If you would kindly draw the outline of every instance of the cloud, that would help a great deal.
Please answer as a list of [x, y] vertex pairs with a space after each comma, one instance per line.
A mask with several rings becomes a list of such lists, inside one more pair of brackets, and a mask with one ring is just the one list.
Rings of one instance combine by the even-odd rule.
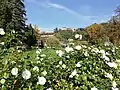
[[90, 15], [85, 16], [81, 14], [80, 14], [73, 10], [63, 5], [51, 2], [49, 1], [51, 0], [43, 0], [45, 1], [41, 0], [37, 1], [39, 0], [27, 0], [27, 2], [36, 4], [37, 5], [41, 7], [47, 8], [51, 9], [49, 8], [54, 8], [59, 10], [63, 10], [68, 13], [72, 15], [78, 19], [79, 20], [80, 20], [84, 21], [82, 20], [86, 21], [96, 17], [97, 16], [88, 16]]
[[59, 4], [49, 2], [47, 3], [49, 7], [50, 5], [50, 7], [63, 10], [73, 15], [80, 17], [81, 15], [74, 11], [65, 6]]
[[[81, 8], [77, 8], [81, 11], [74, 10], [64, 5], [57, 3], [52, 2], [49, 0], [25, 0], [30, 3], [38, 6], [43, 8], [47, 8], [48, 10], [52, 10], [52, 8], [53, 8], [59, 11], [61, 10], [67, 12], [69, 16], [70, 14], [72, 19], [73, 18], [74, 18], [76, 22], [83, 24], [85, 25], [83, 26], [86, 26], [92, 23], [103, 22], [103, 21], [108, 19], [108, 15], [93, 15], [94, 13], [93, 12], [93, 8], [92, 7], [88, 5], [83, 5], [79, 7]], [[47, 31], [52, 30], [48, 28], [44, 28], [41, 30], [45, 29]]]

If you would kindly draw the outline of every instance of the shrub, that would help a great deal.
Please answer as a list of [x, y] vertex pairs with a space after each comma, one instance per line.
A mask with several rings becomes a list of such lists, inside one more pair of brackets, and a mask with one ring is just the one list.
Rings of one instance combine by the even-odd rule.
[[56, 90], [112, 90], [120, 88], [120, 73], [119, 69], [120, 55], [119, 56], [120, 51], [120, 47], [110, 46], [109, 45], [105, 46], [93, 45], [90, 46], [82, 45], [83, 44], [79, 45], [68, 46], [62, 50], [53, 51], [56, 52], [56, 58], [54, 54], [54, 57], [45, 53], [40, 49], [36, 49], [38, 50], [31, 53], [33, 54], [34, 52], [35, 56], [34, 58], [32, 55], [27, 55], [22, 52], [20, 53], [23, 53], [23, 56], [18, 56], [16, 52], [15, 52], [14, 56], [10, 56], [13, 58], [4, 59], [4, 55], [11, 53], [13, 49], [9, 50], [9, 52], [3, 51], [4, 52], [0, 57], [2, 58], [0, 62], [0, 86], [1, 90], [45, 90], [49, 89]]
[[50, 47], [59, 47], [60, 45], [60, 43], [58, 39], [54, 36], [49, 36], [46, 41], [47, 46]]

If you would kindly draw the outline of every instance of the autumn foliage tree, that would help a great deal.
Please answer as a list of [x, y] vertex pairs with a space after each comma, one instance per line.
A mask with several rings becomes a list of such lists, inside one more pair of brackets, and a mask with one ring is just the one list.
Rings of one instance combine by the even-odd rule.
[[40, 31], [37, 25], [34, 25], [34, 30], [33, 31], [35, 35], [37, 41], [39, 41], [41, 38]]

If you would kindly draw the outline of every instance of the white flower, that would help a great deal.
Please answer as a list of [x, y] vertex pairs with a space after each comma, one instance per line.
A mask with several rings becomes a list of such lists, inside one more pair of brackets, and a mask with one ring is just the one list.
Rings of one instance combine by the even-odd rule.
[[4, 42], [1, 42], [0, 44], [3, 45], [4, 45]]
[[42, 73], [44, 76], [48, 73], [44, 70]]
[[106, 55], [103, 55], [102, 59], [103, 57], [106, 61], [110, 61], [109, 57], [106, 56]]
[[65, 48], [65, 51], [68, 53], [74, 50], [73, 49], [73, 48], [68, 46], [68, 47]]
[[62, 65], [62, 61], [60, 61], [59, 64]]
[[116, 88], [112, 87], [112, 90], [118, 90], [120, 89]]
[[105, 77], [106, 75], [106, 77], [111, 79], [112, 81], [113, 77], [112, 74], [106, 73]]
[[64, 63], [62, 66], [65, 70], [66, 66]]
[[40, 50], [39, 52], [37, 49], [36, 54], [40, 54]]
[[11, 71], [12, 75], [15, 75], [15, 77], [18, 73], [18, 68], [13, 68]]
[[90, 89], [92, 90], [99, 90], [95, 87], [94, 87], [92, 88]]
[[82, 35], [79, 35], [79, 39], [81, 40], [82, 39]]
[[61, 56], [65, 53], [63, 51], [59, 50], [57, 50], [56, 53], [58, 56], [63, 57]]
[[117, 68], [117, 64], [114, 62], [109, 62], [107, 63], [109, 67], [112, 67]]
[[70, 74], [73, 76], [75, 76], [77, 73], [77, 71], [75, 70]]
[[15, 33], [15, 30], [13, 30], [12, 33]]
[[49, 89], [45, 89], [48, 90], [53, 90], [51, 88], [47, 88]]
[[0, 35], [5, 35], [5, 33], [3, 28], [0, 28]]
[[79, 38], [79, 34], [76, 34], [75, 37], [75, 39], [78, 39]]
[[43, 77], [38, 77], [38, 81], [37, 84], [44, 85], [46, 83], [46, 79]]
[[117, 63], [120, 63], [120, 60], [116, 60]]
[[68, 77], [73, 78], [73, 76], [71, 75]]
[[22, 73], [22, 77], [27, 80], [28, 79], [31, 77], [31, 72], [30, 71], [26, 69], [26, 71], [25, 69]]
[[112, 84], [115, 89], [117, 85], [117, 84], [114, 80]]
[[76, 65], [76, 67], [81, 67], [80, 63], [79, 61]]
[[39, 72], [39, 67], [35, 66], [33, 69], [33, 71], [35, 71]]
[[80, 44], [79, 46], [78, 44], [75, 48], [76, 50], [80, 50], [81, 48]]
[[70, 58], [70, 56], [66, 56], [66, 58]]
[[6, 83], [5, 82], [5, 79], [1, 79], [0, 82], [2, 84]]
[[59, 54], [59, 50], [56, 50], [56, 54]]
[[18, 53], [22, 52], [22, 50], [18, 50]]

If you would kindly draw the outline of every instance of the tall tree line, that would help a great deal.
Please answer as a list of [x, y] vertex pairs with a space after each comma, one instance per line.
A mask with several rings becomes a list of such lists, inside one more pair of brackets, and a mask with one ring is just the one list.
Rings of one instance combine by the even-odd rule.
[[27, 34], [29, 33], [33, 33], [33, 29], [31, 25], [26, 25], [26, 13], [25, 9], [24, 0], [0, 0], [0, 28], [3, 28], [6, 34], [5, 33], [5, 37], [4, 35], [1, 40], [6, 41], [6, 42], [8, 46], [11, 45], [19, 45], [28, 44], [30, 43], [27, 43], [31, 41], [27, 41], [29, 37], [33, 38], [32, 39], [34, 38], [35, 40], [34, 36], [32, 37], [33, 36], [27, 36], [29, 35], [34, 35], [32, 34]]

